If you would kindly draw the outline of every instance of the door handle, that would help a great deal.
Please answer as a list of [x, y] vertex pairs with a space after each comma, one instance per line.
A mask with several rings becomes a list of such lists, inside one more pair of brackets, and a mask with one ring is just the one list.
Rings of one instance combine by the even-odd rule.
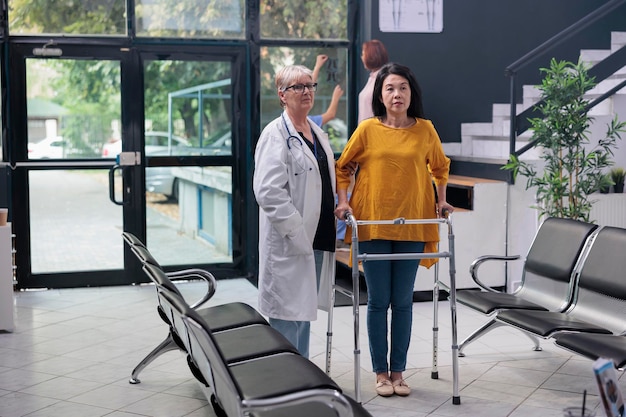
[[115, 172], [118, 170], [123, 173], [124, 167], [131, 166], [137, 166], [141, 165], [141, 154], [138, 152], [122, 152], [117, 155], [117, 163], [109, 171], [109, 197], [112, 202], [117, 205], [123, 206], [124, 205], [130, 205], [131, 201], [125, 201], [124, 198], [124, 192], [121, 201], [117, 201], [115, 194]]
[[122, 171], [123, 167], [120, 165], [115, 164], [109, 171], [109, 197], [111, 201], [112, 202], [117, 205], [123, 206], [125, 204], [123, 200], [123, 195], [122, 197], [122, 201], [118, 201], [116, 200], [115, 191], [115, 174], [117, 170]]

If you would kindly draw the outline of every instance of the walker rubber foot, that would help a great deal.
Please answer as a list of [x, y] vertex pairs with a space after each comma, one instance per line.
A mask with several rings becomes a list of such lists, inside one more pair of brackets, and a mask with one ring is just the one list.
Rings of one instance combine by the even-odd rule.
[[431, 379], [438, 379], [438, 372], [431, 372]]
[[461, 400], [459, 396], [453, 396], [452, 401], [454, 405], [459, 405], [461, 404]]

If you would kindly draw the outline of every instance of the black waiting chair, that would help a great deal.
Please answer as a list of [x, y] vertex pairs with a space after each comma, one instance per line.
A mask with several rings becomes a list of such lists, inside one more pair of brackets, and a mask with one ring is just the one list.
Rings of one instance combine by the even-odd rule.
[[[195, 310], [207, 323], [214, 325], [215, 337], [220, 347], [224, 350], [227, 363], [234, 363], [272, 354], [288, 352], [293, 353], [298, 353], [297, 349], [279, 332], [265, 323], [255, 322], [256, 317], [255, 310], [248, 316], [244, 316], [238, 311], [240, 302], [199, 309], [188, 308]], [[176, 322], [177, 315], [172, 307], [170, 299], [165, 299], [164, 294], [174, 294], [175, 298], [179, 299], [187, 305], [183, 297], [171, 283], [167, 283], [167, 278], [162, 270], [153, 265], [147, 265], [143, 267], [147, 274], [153, 277], [155, 282], [159, 282], [156, 287], [160, 305], [172, 326], [172, 330], [183, 345], [186, 352], [189, 348], [188, 341], [180, 331], [185, 326], [180, 322]], [[242, 304], [246, 307], [244, 312], [249, 313], [252, 308], [246, 304]], [[234, 306], [232, 311], [227, 309]]]
[[[479, 279], [478, 268], [487, 261], [514, 261], [520, 256], [500, 256], [488, 255], [477, 258], [470, 267], [470, 272], [473, 279], [482, 290], [461, 290], [456, 292], [456, 300], [461, 304], [489, 316], [490, 320], [467, 337], [459, 346], [459, 356], [466, 356], [463, 352], [465, 347], [489, 331], [504, 325], [494, 318], [499, 312], [509, 310], [540, 311], [564, 311], [571, 303], [576, 268], [580, 256], [597, 227], [596, 225], [570, 219], [556, 218], [548, 218], [541, 224], [525, 259], [520, 287], [513, 293], [500, 292], [486, 285]], [[534, 350], [541, 350], [538, 338], [532, 335], [527, 334], [534, 344]]]
[[626, 365], [626, 335], [603, 334], [589, 333], [562, 333], [553, 336], [556, 345], [570, 351], [586, 357], [592, 360], [596, 360], [599, 358], [606, 358], [612, 360], [618, 369], [623, 369]]
[[[159, 287], [163, 287], [183, 297], [174, 282], [180, 280], [202, 279], [206, 282], [207, 288], [204, 294], [194, 303], [190, 307], [201, 312], [202, 316], [211, 322], [217, 331], [222, 331], [244, 326], [259, 324], [268, 326], [268, 323], [263, 316], [250, 306], [244, 303], [235, 302], [222, 305], [201, 308], [215, 293], [217, 285], [215, 278], [207, 271], [200, 269], [189, 269], [167, 273], [165, 273], [146, 247], [132, 234], [125, 232], [123, 236], [133, 252], [142, 264], [148, 278]], [[141, 371], [162, 354], [174, 350], [185, 350], [184, 344], [173, 330], [171, 320], [163, 309], [162, 305], [157, 303], [157, 313], [169, 328], [168, 334], [165, 339], [143, 358], [133, 370], [129, 382], [134, 385], [141, 382], [138, 377]]]
[[[531, 334], [545, 338], [552, 337], [560, 333], [565, 333], [621, 335], [626, 334], [626, 229], [614, 227], [602, 227], [595, 237], [589, 251], [586, 255], [576, 283], [573, 302], [565, 312], [534, 311], [502, 311], [496, 316], [497, 320], [520, 329]], [[593, 336], [586, 350], [596, 349]], [[615, 347], [621, 345], [623, 339], [616, 339]], [[559, 345], [564, 346], [567, 340], [562, 338]], [[575, 348], [573, 343], [570, 348]]]
[[203, 318], [194, 310], [186, 307], [176, 295], [168, 292], [163, 294], [172, 306], [174, 315], [184, 322], [190, 342], [189, 354], [196, 367], [211, 388], [211, 402], [218, 416], [237, 417], [235, 416], [276, 417], [298, 416], [303, 417], [350, 417], [372, 417], [359, 403], [342, 394], [340, 387], [331, 378], [312, 362], [296, 353], [282, 353], [234, 363], [229, 363], [225, 352], [219, 342], [217, 335]]

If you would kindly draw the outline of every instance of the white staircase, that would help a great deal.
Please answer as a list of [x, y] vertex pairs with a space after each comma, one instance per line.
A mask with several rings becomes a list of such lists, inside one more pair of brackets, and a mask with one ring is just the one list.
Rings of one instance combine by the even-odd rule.
[[[513, 185], [502, 181], [485, 181], [475, 177], [473, 186], [467, 186], [468, 177], [461, 183], [452, 175], [447, 187], [449, 196], [457, 189], [466, 190], [471, 199], [471, 208], [456, 210], [452, 216], [455, 230], [457, 251], [456, 258], [457, 288], [466, 288], [475, 286], [469, 274], [469, 264], [477, 255], [523, 255], [531, 243], [539, 222], [536, 209], [531, 207], [536, 204], [533, 190], [525, 190], [526, 179], [519, 179]], [[510, 103], [492, 104], [492, 121], [488, 123], [464, 123], [461, 128], [462, 139], [460, 143], [444, 143], [444, 150], [454, 161], [461, 162], [465, 160], [500, 166], [509, 158]], [[594, 138], [604, 137], [608, 122], [617, 115], [619, 121], [626, 121], [626, 88], [622, 88], [619, 92], [592, 109], [590, 113], [595, 119], [589, 131], [590, 146], [595, 143]], [[626, 227], [626, 194], [612, 194], [603, 195], [598, 192], [591, 215], [592, 220], [601, 225]], [[580, 59], [592, 66], [626, 45], [626, 32], [611, 33], [611, 50], [581, 50]], [[490, 271], [499, 281], [489, 283], [512, 290], [517, 284], [516, 279], [521, 276], [521, 263], [511, 262], [505, 267], [499, 267], [508, 270], [508, 281], [502, 281], [503, 271]], [[626, 79], [626, 66], [592, 89], [586, 97], [593, 100]], [[537, 103], [540, 98], [540, 92], [536, 86], [523, 86], [522, 103], [517, 105], [517, 114]], [[432, 284], [434, 271], [421, 268], [416, 281], [415, 291], [424, 291]], [[614, 154], [615, 165], [626, 168], [626, 134], [622, 137]], [[516, 139], [516, 150], [527, 144], [533, 133], [529, 129]], [[520, 157], [533, 162], [539, 159], [539, 150], [532, 149]], [[440, 262], [439, 278], [445, 278], [448, 273], [447, 262]], [[442, 228], [441, 239], [444, 245], [447, 237]]]
[[[507, 160], [509, 155], [510, 104], [492, 104], [492, 121], [488, 123], [464, 123], [461, 127], [461, 143], [444, 143], [444, 149], [449, 156], [455, 156], [490, 159]], [[621, 121], [626, 120], [626, 87], [616, 94], [592, 109], [590, 114], [596, 118], [590, 129], [590, 138], [592, 143], [595, 134], [605, 134], [607, 124], [616, 114]], [[580, 59], [592, 66], [626, 45], [626, 32], [612, 32], [611, 37], [611, 49], [603, 50], [581, 50]], [[626, 78], [626, 66], [612, 76], [601, 82], [588, 93], [587, 98], [593, 100], [615, 86]], [[533, 106], [540, 98], [540, 92], [536, 86], [523, 86], [523, 96], [522, 103], [517, 105], [517, 113]], [[626, 167], [626, 139], [623, 139], [615, 156], [616, 166]], [[527, 144], [532, 135], [532, 131], [528, 130], [516, 138], [516, 150]], [[539, 155], [537, 150], [533, 149], [522, 155], [522, 159], [537, 160]]]

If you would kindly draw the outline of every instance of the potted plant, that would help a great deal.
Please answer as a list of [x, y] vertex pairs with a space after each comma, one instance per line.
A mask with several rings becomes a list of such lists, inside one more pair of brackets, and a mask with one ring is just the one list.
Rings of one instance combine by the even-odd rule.
[[606, 174], [603, 174], [601, 180], [599, 189], [600, 193], [604, 194], [608, 194], [610, 191], [611, 186], [614, 185], [610, 172]]
[[535, 188], [538, 208], [540, 217], [555, 217], [570, 218], [588, 222], [593, 201], [589, 201], [589, 195], [600, 190], [601, 186], [606, 185], [605, 170], [613, 164], [613, 149], [620, 138], [620, 133], [626, 131], [626, 123], [618, 121], [616, 116], [608, 125], [605, 136], [591, 144], [587, 135], [593, 118], [588, 113], [588, 100], [584, 98], [585, 93], [595, 86], [595, 80], [588, 75], [586, 66], [582, 62], [574, 63], [552, 59], [549, 68], [540, 69], [545, 75], [540, 88], [542, 101], [537, 107], [543, 117], [530, 119], [533, 134], [531, 140], [534, 146], [542, 149], [540, 158], [543, 162], [543, 167], [540, 171], [532, 162], [519, 160], [515, 155], [511, 155], [510, 160], [502, 169], [512, 170], [514, 180], [519, 173], [527, 178], [526, 189]]
[[610, 170], [610, 174], [612, 181], [614, 185], [614, 193], [624, 193], [624, 184], [626, 173], [626, 169], [619, 167], [615, 167]]

